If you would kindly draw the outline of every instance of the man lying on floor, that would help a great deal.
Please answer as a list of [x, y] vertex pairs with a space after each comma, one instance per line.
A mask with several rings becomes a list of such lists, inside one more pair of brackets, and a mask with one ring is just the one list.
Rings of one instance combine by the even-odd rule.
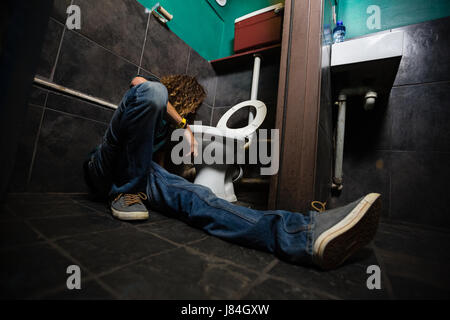
[[177, 175], [171, 174], [153, 160], [153, 155], [164, 143], [169, 133], [169, 120], [173, 127], [184, 128], [185, 132], [184, 137], [191, 146], [191, 153], [196, 153], [196, 144], [193, 134], [186, 122], [176, 110], [195, 108], [201, 104], [205, 96], [205, 91], [193, 77], [182, 75], [161, 78], [137, 76], [133, 79], [118, 108], [115, 112], [101, 144], [90, 155], [84, 166], [85, 178], [91, 192], [95, 197], [109, 199], [112, 213], [116, 218], [124, 220], [135, 220], [148, 219], [149, 215], [146, 205], [152, 210], [171, 215], [201, 229], [210, 234], [235, 243], [268, 251], [287, 261], [302, 264], [315, 264], [325, 269], [335, 268], [344, 262], [348, 257], [371, 241], [375, 235], [378, 224], [380, 207], [380, 195], [373, 193], [345, 206], [320, 213], [311, 211], [305, 214], [280, 210], [270, 211], [260, 211], [236, 205], [217, 197], [209, 188], [192, 183]]

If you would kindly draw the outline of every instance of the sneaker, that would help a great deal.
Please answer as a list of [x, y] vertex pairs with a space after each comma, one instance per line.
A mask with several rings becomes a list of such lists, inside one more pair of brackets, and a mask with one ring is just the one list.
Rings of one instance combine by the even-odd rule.
[[330, 210], [325, 211], [317, 214], [315, 220], [313, 250], [313, 260], [317, 265], [326, 270], [335, 268], [342, 264], [345, 260], [358, 250], [371, 242], [375, 235], [378, 225], [381, 208], [380, 194], [375, 193], [371, 193], [360, 199], [345, 206]]
[[140, 192], [137, 194], [120, 194], [112, 201], [111, 205], [111, 209], [113, 216], [119, 219], [124, 220], [143, 220], [148, 219], [149, 213], [142, 201], [147, 199], [147, 197], [144, 193]]

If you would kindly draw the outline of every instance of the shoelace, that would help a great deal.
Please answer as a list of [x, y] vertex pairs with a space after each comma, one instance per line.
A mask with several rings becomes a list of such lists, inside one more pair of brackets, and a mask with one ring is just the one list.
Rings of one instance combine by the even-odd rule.
[[[318, 212], [324, 212], [326, 209], [326, 202], [314, 201], [311, 202], [311, 207]], [[317, 207], [316, 205], [320, 206], [321, 207]]]
[[115, 199], [116, 202], [120, 197], [124, 196], [124, 201], [127, 206], [130, 206], [134, 204], [140, 204], [143, 202], [140, 200], [147, 200], [147, 196], [142, 192], [140, 192], [136, 194], [124, 194], [122, 193], [118, 195]]

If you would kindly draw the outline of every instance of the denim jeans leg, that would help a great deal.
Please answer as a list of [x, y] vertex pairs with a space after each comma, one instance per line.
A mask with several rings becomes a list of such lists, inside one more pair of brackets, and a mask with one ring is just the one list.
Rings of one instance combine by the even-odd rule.
[[153, 152], [153, 145], [155, 133], [163, 123], [163, 119], [167, 109], [168, 95], [166, 87], [158, 82], [147, 81], [128, 90], [114, 114], [101, 144], [97, 149], [93, 157], [94, 161], [95, 172], [100, 179], [109, 183], [110, 187], [109, 193], [112, 194], [145, 191], [147, 175], [149, 171]]
[[153, 162], [151, 171], [148, 178], [147, 193], [151, 208], [171, 215], [205, 231], [214, 236], [239, 244], [271, 252], [284, 259], [296, 263], [311, 263], [314, 217], [314, 213], [310, 212], [306, 215], [282, 210], [268, 211], [261, 211], [235, 205], [218, 197], [208, 188], [201, 185], [191, 183], [184, 179], [168, 172]]

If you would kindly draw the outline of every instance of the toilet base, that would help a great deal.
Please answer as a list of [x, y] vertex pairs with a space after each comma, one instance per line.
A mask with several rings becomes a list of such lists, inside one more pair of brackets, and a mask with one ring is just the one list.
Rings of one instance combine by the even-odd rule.
[[202, 185], [210, 188], [213, 193], [218, 197], [231, 202], [236, 202], [237, 198], [234, 191], [233, 181], [231, 172], [229, 169], [230, 165], [220, 165], [214, 164], [212, 165], [200, 165], [196, 166], [196, 170], [197, 174], [194, 183]]

